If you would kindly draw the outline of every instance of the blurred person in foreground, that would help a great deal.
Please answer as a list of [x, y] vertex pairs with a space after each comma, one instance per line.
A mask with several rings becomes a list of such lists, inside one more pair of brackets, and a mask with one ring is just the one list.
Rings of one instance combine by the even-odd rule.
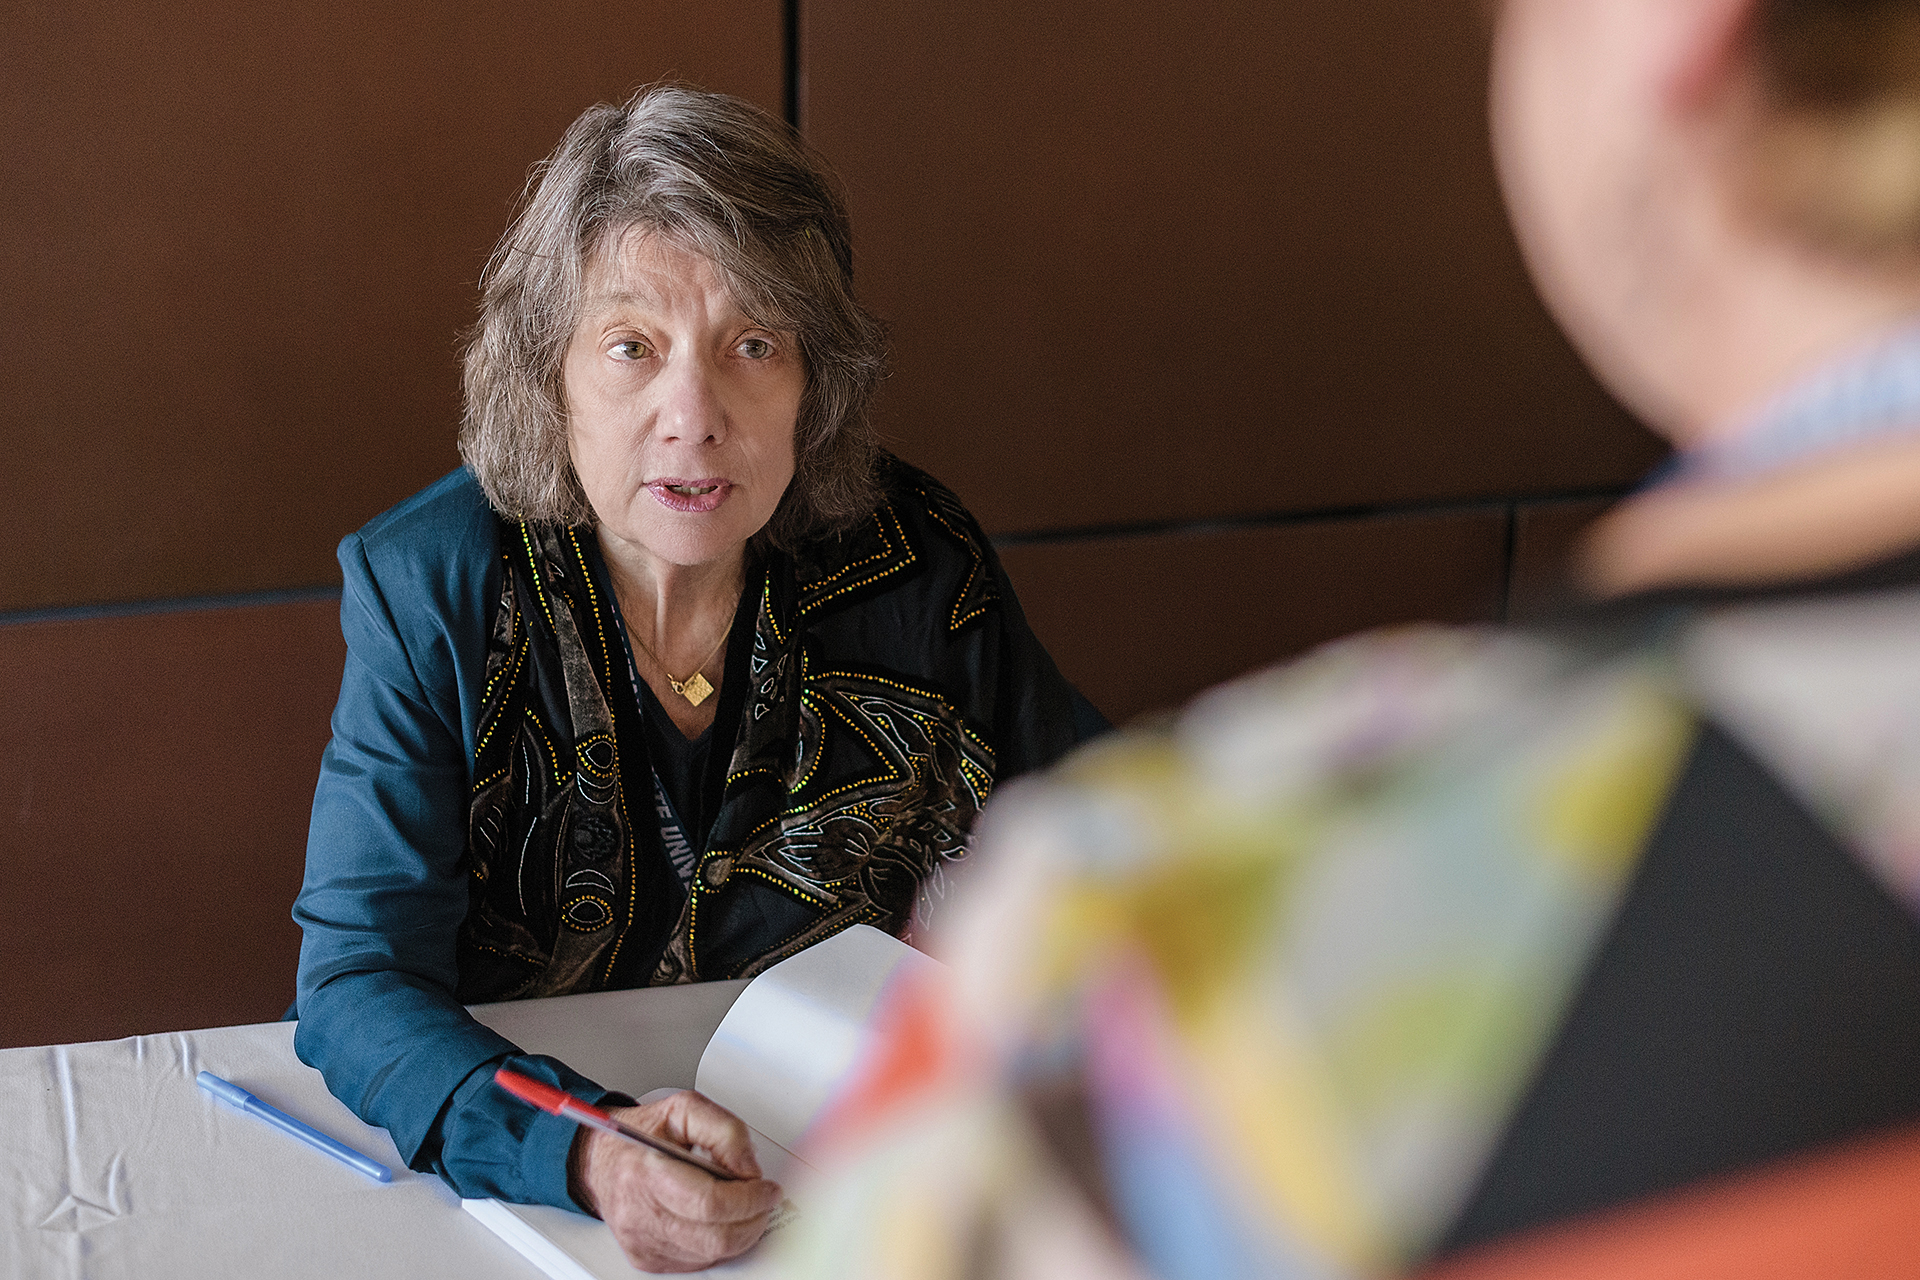
[[1593, 603], [1558, 623], [1529, 629], [1409, 629], [1352, 639], [1202, 698], [1172, 728], [1109, 739], [1001, 800], [942, 952], [953, 961], [957, 999], [923, 991], [896, 996], [897, 1034], [816, 1146], [829, 1170], [789, 1242], [789, 1271], [802, 1276], [1084, 1275], [1357, 1277], [1404, 1273], [1572, 1216], [1618, 1209], [1920, 1120], [1920, 450], [1920, 3], [1825, 0], [1511, 0], [1497, 10], [1492, 98], [1498, 166], [1527, 260], [1547, 301], [1601, 377], [1679, 450], [1662, 482], [1623, 504], [1591, 535], [1584, 570]]
[[758, 1239], [780, 1194], [760, 1173], [739, 1120], [690, 1091], [629, 1112], [628, 1122], [707, 1149], [740, 1178], [729, 1182], [525, 1106], [491, 1083], [501, 1064], [595, 1102], [624, 1102], [552, 1058], [529, 1055], [467, 1014], [467, 1004], [749, 976], [857, 922], [905, 933], [956, 858], [995, 783], [1050, 762], [1099, 724], [1031, 634], [985, 535], [949, 490], [879, 450], [867, 407], [886, 363], [883, 327], [855, 299], [848, 215], [825, 165], [786, 125], [739, 99], [667, 85], [585, 111], [546, 160], [484, 275], [482, 317], [467, 352], [463, 466], [341, 543], [346, 670], [314, 803], [305, 882], [293, 913], [303, 928], [295, 1049], [360, 1117], [388, 1129], [410, 1168], [438, 1173], [460, 1194], [597, 1211], [637, 1265], [685, 1271], [743, 1251]]

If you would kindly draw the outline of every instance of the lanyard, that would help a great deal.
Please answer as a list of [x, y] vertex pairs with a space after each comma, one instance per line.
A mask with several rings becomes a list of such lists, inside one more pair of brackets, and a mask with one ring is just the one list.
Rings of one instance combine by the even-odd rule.
[[[686, 825], [679, 816], [657, 768], [653, 768], [652, 773], [654, 788], [654, 808], [664, 850], [683, 888], [690, 884], [698, 854], [688, 837]], [[647, 714], [642, 687], [623, 620], [616, 611], [614, 616], [622, 641], [623, 651], [629, 670], [630, 683], [637, 710], [644, 720]]]
[[1920, 434], [1920, 321], [1912, 321], [1805, 378], [1765, 405], [1743, 428], [1722, 440], [1711, 442], [1676, 460], [1668, 478], [1683, 480], [1747, 479], [1783, 467], [1811, 454], [1880, 437]]
[[663, 847], [671, 864], [683, 888], [690, 884], [697, 856], [658, 772], [653, 770], [655, 809]]

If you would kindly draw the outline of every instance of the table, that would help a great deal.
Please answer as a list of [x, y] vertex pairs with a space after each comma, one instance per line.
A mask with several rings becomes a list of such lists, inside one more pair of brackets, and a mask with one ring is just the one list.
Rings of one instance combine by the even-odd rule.
[[[0, 1051], [0, 1276], [53, 1280], [179, 1277], [362, 1277], [534, 1280], [540, 1273], [469, 1215], [439, 1177], [407, 1171], [386, 1131], [365, 1125], [328, 1093], [319, 1074], [294, 1057], [291, 1022], [131, 1037], [117, 1041]], [[658, 1087], [691, 1087], [703, 1047], [746, 983], [740, 980], [475, 1006], [474, 1016], [530, 1052], [553, 1054], [604, 1085], [637, 1096]], [[194, 1081], [205, 1068], [392, 1167], [396, 1180], [383, 1186], [209, 1097]]]

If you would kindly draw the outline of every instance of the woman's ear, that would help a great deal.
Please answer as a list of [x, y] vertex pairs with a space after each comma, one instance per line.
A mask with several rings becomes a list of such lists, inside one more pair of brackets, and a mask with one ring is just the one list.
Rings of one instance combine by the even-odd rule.
[[1666, 45], [1668, 56], [1660, 89], [1664, 107], [1688, 115], [1715, 100], [1739, 67], [1760, 0], [1659, 0], [1670, 24]]

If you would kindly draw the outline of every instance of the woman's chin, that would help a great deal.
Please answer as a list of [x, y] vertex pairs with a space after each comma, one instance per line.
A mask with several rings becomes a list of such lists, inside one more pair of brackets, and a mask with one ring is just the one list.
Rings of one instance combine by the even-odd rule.
[[743, 554], [746, 544], [759, 527], [733, 517], [724, 510], [711, 513], [682, 514], [627, 523], [622, 529], [602, 521], [603, 549], [617, 558], [623, 547], [606, 545], [606, 534], [652, 560], [683, 568], [692, 568], [719, 563], [736, 563]]

